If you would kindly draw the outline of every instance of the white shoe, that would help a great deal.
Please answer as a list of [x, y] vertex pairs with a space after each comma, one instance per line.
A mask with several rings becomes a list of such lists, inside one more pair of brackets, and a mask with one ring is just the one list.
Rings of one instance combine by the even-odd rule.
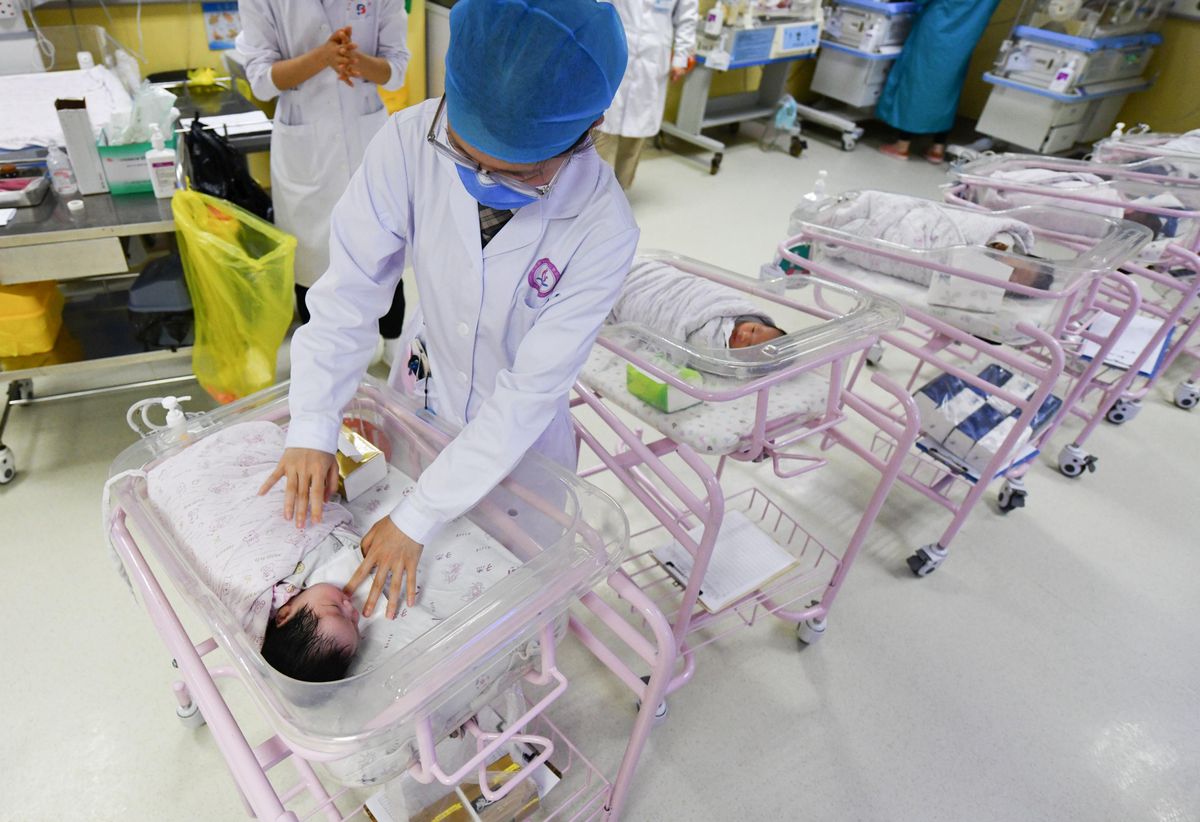
[[400, 351], [401, 343], [400, 339], [391, 339], [381, 338], [382, 344], [382, 360], [390, 369], [394, 363], [400, 356]]

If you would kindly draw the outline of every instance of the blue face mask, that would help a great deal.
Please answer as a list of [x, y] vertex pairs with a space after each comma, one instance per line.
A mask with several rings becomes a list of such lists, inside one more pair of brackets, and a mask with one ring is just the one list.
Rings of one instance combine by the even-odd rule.
[[460, 165], [456, 165], [457, 172], [468, 193], [482, 205], [501, 210], [513, 210], [534, 202], [537, 198], [514, 191], [498, 183], [486, 184], [480, 180], [478, 174]]

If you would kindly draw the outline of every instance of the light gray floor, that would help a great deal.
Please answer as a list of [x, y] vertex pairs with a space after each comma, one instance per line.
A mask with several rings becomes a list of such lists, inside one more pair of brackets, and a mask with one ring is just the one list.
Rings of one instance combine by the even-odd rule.
[[[653, 734], [626, 818], [633, 820], [954, 820], [1181, 822], [1200, 820], [1200, 642], [1200, 560], [1194, 526], [1197, 417], [1171, 407], [1164, 387], [1135, 422], [1121, 429], [1104, 426], [1092, 440], [1100, 471], [1072, 482], [1042, 462], [1031, 472], [1029, 508], [1004, 518], [994, 512], [991, 495], [962, 532], [949, 562], [928, 580], [914, 580], [903, 566], [903, 557], [941, 532], [946, 515], [912, 493], [897, 489], [851, 575], [820, 644], [800, 650], [788, 625], [771, 621], [702, 650], [695, 680], [671, 699], [669, 719]], [[242, 819], [245, 814], [209, 733], [182, 729], [173, 716], [169, 659], [151, 626], [112, 571], [99, 524], [100, 490], [112, 457], [133, 440], [123, 421], [124, 409], [144, 391], [15, 410], [8, 438], [22, 466], [19, 481], [0, 490], [1, 546], [8, 573], [0, 696], [0, 819]], [[864, 145], [850, 155], [814, 141], [804, 159], [762, 153], [748, 141], [730, 150], [718, 177], [694, 160], [650, 152], [631, 195], [647, 247], [668, 248], [751, 274], [772, 255], [792, 208], [821, 168], [829, 169], [831, 188], [876, 187], [935, 196], [942, 174], [919, 160], [899, 164]], [[572, 642], [564, 651], [564, 668], [574, 686], [554, 715], [589, 755], [608, 768], [619, 758], [632, 717], [628, 692]], [[729, 478], [733, 489], [760, 482], [822, 536], [835, 540], [874, 479], [847, 454], [836, 454], [834, 468], [784, 485], [738, 469]], [[242, 693], [232, 685], [225, 689], [253, 737], [263, 729]]]

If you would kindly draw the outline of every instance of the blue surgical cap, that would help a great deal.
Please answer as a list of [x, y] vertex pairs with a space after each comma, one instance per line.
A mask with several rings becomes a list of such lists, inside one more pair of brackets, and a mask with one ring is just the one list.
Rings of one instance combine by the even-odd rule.
[[445, 93], [448, 118], [455, 132], [471, 146], [506, 162], [529, 163], [543, 160], [568, 150], [610, 106], [627, 66], [626, 38], [617, 12], [610, 3], [593, 0], [460, 0], [450, 12], [450, 45], [446, 56]]

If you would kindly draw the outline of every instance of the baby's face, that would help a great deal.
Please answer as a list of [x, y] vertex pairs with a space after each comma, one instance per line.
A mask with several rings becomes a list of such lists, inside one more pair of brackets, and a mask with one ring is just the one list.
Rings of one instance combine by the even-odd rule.
[[749, 347], [767, 342], [783, 335], [782, 331], [755, 321], [747, 321], [736, 324], [730, 336], [730, 348], [740, 348]]
[[318, 621], [318, 630], [321, 635], [346, 648], [352, 653], [357, 649], [360, 637], [357, 627], [359, 614], [350, 596], [334, 585], [327, 583], [320, 583], [304, 589], [292, 599], [297, 609], [307, 606]]

